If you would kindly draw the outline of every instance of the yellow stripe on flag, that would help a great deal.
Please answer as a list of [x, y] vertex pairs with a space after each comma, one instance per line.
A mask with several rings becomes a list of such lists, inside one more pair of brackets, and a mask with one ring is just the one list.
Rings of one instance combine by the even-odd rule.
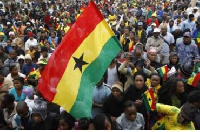
[[[59, 103], [59, 105], [63, 107], [69, 112], [73, 105], [76, 100], [78, 92], [80, 85], [81, 78], [84, 71], [90, 64], [92, 62], [97, 58], [101, 51], [104, 45], [114, 34], [109, 28], [108, 24], [104, 20], [100, 22], [96, 27], [90, 34], [87, 38], [85, 38], [81, 45], [78, 48], [72, 55], [72, 57], [71, 57], [64, 73], [60, 81], [57, 86], [56, 90], [57, 92], [54, 98], [53, 102], [55, 103]], [[84, 52], [84, 55], [83, 60], [88, 63], [87, 65], [83, 65], [82, 72], [82, 74], [78, 68], [74, 70], [75, 62], [73, 57], [79, 58], [81, 57]], [[68, 86], [70, 85], [73, 85], [73, 87]], [[91, 42], [95, 42], [96, 43], [91, 43]]]
[[190, 78], [189, 77], [187, 84], [192, 85], [193, 82], [195, 78], [195, 76]]

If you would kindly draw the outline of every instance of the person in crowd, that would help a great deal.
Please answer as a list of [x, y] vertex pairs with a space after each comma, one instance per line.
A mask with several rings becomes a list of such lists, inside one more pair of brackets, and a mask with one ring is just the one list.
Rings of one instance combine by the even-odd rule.
[[18, 71], [21, 71], [23, 66], [25, 62], [25, 59], [23, 55], [19, 55], [21, 56], [18, 56], [18, 62], [16, 66]]
[[16, 66], [18, 62], [18, 59], [17, 54], [15, 50], [13, 50], [9, 52], [9, 58], [7, 58], [4, 62], [4, 66], [9, 68], [11, 66]]
[[29, 51], [30, 46], [37, 46], [38, 44], [37, 40], [34, 38], [34, 34], [32, 32], [28, 32], [28, 36], [29, 38], [25, 43], [25, 52]]
[[103, 105], [103, 113], [107, 114], [111, 116], [112, 121], [116, 121], [116, 118], [121, 115], [121, 114], [123, 111], [123, 94], [122, 96], [123, 90], [123, 84], [120, 82], [115, 82], [112, 86], [111, 91], [112, 91], [110, 95], [105, 101]]
[[174, 106], [165, 105], [158, 103], [156, 105], [156, 111], [161, 113], [165, 115], [162, 120], [157, 122], [158, 126], [164, 125], [164, 129], [167, 130], [195, 130], [194, 124], [193, 124], [192, 120], [195, 118], [196, 114], [196, 107], [193, 105], [189, 103], [184, 104], [184, 106], [180, 109]]
[[9, 73], [9, 69], [5, 67], [4, 66], [2, 60], [0, 60], [0, 71], [3, 75], [5, 78]]
[[104, 114], [100, 114], [96, 116], [95, 117], [93, 122], [94, 126], [94, 130], [112, 130], [112, 122], [110, 118]]
[[189, 28], [191, 33], [192, 32], [195, 30], [195, 22], [193, 21], [194, 19], [194, 14], [189, 14], [189, 18], [183, 22], [181, 26], [181, 30], [183, 31], [188, 28]]
[[158, 92], [158, 102], [161, 103], [168, 105], [175, 106], [178, 108], [182, 108], [181, 107], [187, 100], [187, 96], [185, 92], [185, 87], [183, 81], [180, 79], [175, 78], [171, 78], [165, 82], [162, 86]]
[[198, 60], [199, 58], [198, 49], [197, 45], [192, 43], [191, 38], [191, 33], [189, 32], [185, 32], [183, 35], [183, 42], [176, 43], [176, 52], [178, 53], [179, 63], [182, 64], [189, 62], [191, 62], [193, 59]]
[[34, 63], [32, 63], [32, 59], [30, 55], [28, 54], [26, 54], [24, 58], [25, 58], [26, 65], [25, 63], [22, 68], [21, 73], [26, 75], [27, 77], [28, 75], [31, 71], [33, 69], [37, 69], [37, 65]]
[[12, 123], [12, 125], [13, 129], [18, 130], [29, 130], [28, 121], [31, 120], [31, 111], [30, 111], [28, 106], [26, 102], [21, 101], [19, 102], [18, 102], [16, 106], [16, 110], [17, 114], [15, 114], [14, 119]]
[[15, 99], [16, 102], [23, 101], [24, 101], [26, 97], [24, 93], [22, 91], [28, 87], [26, 86], [24, 86], [24, 78], [20, 77], [15, 77], [13, 81], [14, 83], [14, 88], [11, 88], [9, 91], [9, 93], [14, 95]]
[[103, 104], [108, 96], [111, 94], [111, 90], [110, 87], [103, 83], [104, 79], [103, 77], [97, 84], [94, 88], [93, 92], [93, 96], [92, 109], [92, 118], [93, 118], [97, 115], [103, 112], [102, 111]]
[[159, 90], [160, 90], [162, 83], [162, 79], [158, 73], [152, 73], [148, 79], [147, 78], [146, 84], [148, 88], [153, 88], [154, 93], [157, 95]]
[[199, 90], [195, 90], [191, 92], [190, 93], [188, 96], [188, 102], [196, 106], [197, 110], [196, 116], [194, 120], [193, 118], [193, 122], [195, 126], [196, 130], [200, 130], [200, 123], [199, 125], [200, 117], [199, 119], [200, 115], [200, 91]]
[[124, 112], [121, 116], [117, 118], [116, 122], [122, 126], [123, 130], [144, 130], [145, 122], [142, 114], [137, 112], [137, 110], [136, 106], [135, 106], [133, 101], [127, 100], [124, 104]]
[[171, 52], [169, 58], [169, 62], [168, 66], [171, 70], [172, 67], [176, 67], [175, 68], [177, 72], [180, 67], [178, 55], [176, 52]]
[[147, 42], [145, 46], [145, 50], [147, 50], [147, 51], [152, 47], [156, 48], [158, 53], [160, 54], [161, 49], [164, 42], [164, 41], [160, 36], [160, 29], [159, 28], [155, 28], [153, 34], [153, 36], [147, 39]]
[[48, 113], [47, 110], [47, 104], [46, 102], [39, 99], [35, 100], [34, 104], [34, 108], [32, 109], [31, 120], [28, 121], [29, 130], [57, 130], [58, 126], [59, 122], [58, 124], [58, 118], [57, 114], [53, 113]]
[[137, 28], [138, 27], [136, 31], [136, 35], [140, 38], [140, 42], [143, 44], [146, 44], [147, 39], [146, 38], [147, 34], [146, 36], [146, 32], [143, 28], [143, 23], [142, 22], [138, 22]]
[[5, 53], [3, 46], [0, 46], [0, 59], [3, 63], [8, 57], [7, 53]]
[[75, 122], [75, 118], [70, 115], [70, 114], [65, 111], [61, 112], [59, 120], [59, 123], [58, 130], [72, 130], [74, 128]]

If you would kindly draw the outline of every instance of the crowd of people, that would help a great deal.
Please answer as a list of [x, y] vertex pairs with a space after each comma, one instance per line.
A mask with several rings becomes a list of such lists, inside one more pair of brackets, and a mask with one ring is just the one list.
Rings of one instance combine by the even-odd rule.
[[163, 130], [200, 130], [200, 25], [200, 14], [198, 4], [194, 4], [189, 0], [117, 0], [96, 0], [95, 3], [121, 44], [122, 50], [112, 61], [101, 79], [96, 85], [93, 90], [92, 100], [91, 117], [87, 117], [78, 119], [71, 115], [61, 107], [56, 104], [47, 101], [37, 89], [37, 85], [40, 78], [51, 55], [62, 40], [65, 35], [87, 6], [88, 1], [69, 1], [68, 0], [31, 2], [18, 0], [14, 1], [0, 2], [0, 129], [5, 130], [154, 130], [158, 129]]

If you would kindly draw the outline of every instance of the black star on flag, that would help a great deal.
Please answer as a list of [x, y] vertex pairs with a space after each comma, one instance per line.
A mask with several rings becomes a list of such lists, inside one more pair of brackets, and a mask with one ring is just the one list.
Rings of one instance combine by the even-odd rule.
[[76, 68], [80, 68], [79, 69], [81, 72], [82, 74], [82, 66], [88, 64], [87, 62], [83, 61], [83, 58], [84, 52], [80, 58], [73, 57], [75, 61], [76, 65], [75, 63], [74, 71]]

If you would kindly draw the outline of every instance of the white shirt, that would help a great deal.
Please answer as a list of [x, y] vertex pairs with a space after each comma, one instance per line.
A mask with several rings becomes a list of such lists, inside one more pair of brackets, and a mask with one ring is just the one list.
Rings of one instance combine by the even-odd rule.
[[[161, 35], [162, 37], [165, 39], [164, 44], [162, 45], [162, 48], [161, 48], [161, 54], [166, 54], [166, 55], [169, 55], [169, 51], [170, 51], [169, 46], [172, 43], [176, 42], [174, 41], [174, 36], [171, 33], [167, 32], [167, 34], [165, 36], [162, 36], [162, 34]], [[167, 41], [168, 42], [168, 44], [165, 41]], [[169, 44], [169, 45], [168, 45]]]
[[32, 40], [28, 39], [25, 43], [25, 51], [28, 51], [30, 46], [38, 46], [37, 40], [35, 38]]
[[108, 74], [107, 83], [110, 87], [111, 86], [117, 81], [119, 81], [119, 78], [118, 77], [116, 65], [115, 66], [115, 67], [111, 69], [112, 68], [108, 68]]

